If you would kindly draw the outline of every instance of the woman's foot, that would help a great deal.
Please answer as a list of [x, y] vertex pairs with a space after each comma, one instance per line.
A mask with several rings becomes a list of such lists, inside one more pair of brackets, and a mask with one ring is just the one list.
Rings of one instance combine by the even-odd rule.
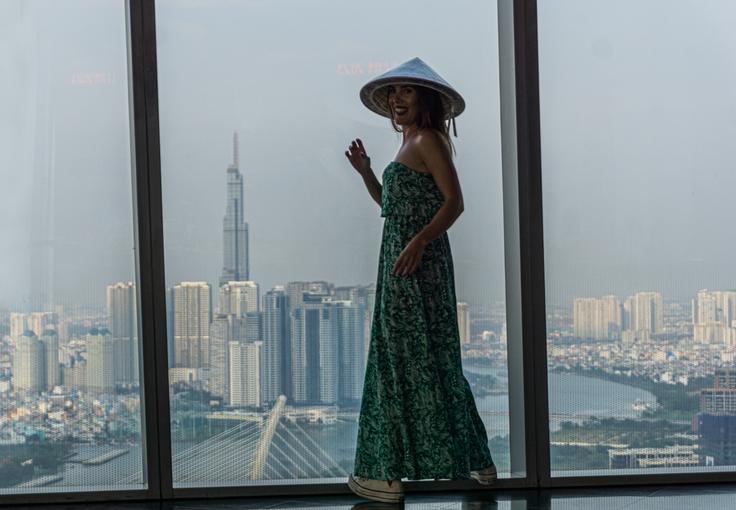
[[497, 470], [494, 464], [490, 466], [478, 471], [471, 471], [469, 475], [479, 483], [483, 485], [490, 485], [494, 483], [497, 479]]
[[350, 474], [347, 482], [350, 489], [356, 494], [362, 497], [376, 501], [391, 503], [399, 502], [403, 500], [403, 486], [401, 480], [379, 480], [364, 478]]

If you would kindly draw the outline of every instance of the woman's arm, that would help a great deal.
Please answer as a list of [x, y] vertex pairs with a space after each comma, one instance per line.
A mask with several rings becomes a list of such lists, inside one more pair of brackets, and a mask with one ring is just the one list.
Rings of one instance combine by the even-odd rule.
[[361, 172], [364, 182], [369, 193], [375, 202], [381, 207], [381, 203], [382, 185], [378, 181], [372, 169], [369, 168], [367, 171]]
[[351, 143], [345, 154], [351, 164], [362, 177], [370, 195], [377, 204], [381, 207], [381, 200], [382, 186], [378, 181], [370, 165], [370, 159], [361, 140], [357, 137]]

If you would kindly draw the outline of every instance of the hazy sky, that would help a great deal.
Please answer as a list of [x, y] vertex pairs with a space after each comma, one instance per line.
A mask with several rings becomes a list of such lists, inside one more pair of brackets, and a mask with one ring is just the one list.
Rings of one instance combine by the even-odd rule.
[[0, 170], [3, 184], [0, 193], [0, 230], [2, 237], [0, 256], [0, 305], [13, 305], [37, 301], [38, 290], [54, 289], [58, 303], [104, 302], [104, 286], [108, 283], [134, 277], [131, 178], [124, 12], [122, 2], [92, 0], [84, 2], [3, 1], [0, 5]]
[[[240, 162], [245, 184], [245, 215], [250, 226], [251, 276], [265, 290], [294, 279], [324, 279], [341, 286], [375, 282], [382, 222], [379, 209], [342, 153], [352, 138], [362, 137], [378, 177], [401, 143], [387, 121], [367, 110], [358, 99], [359, 88], [384, 67], [421, 56], [464, 95], [468, 108], [458, 119], [457, 164], [466, 210], [450, 230], [459, 299], [477, 303], [503, 299], [504, 285], [496, 11], [494, 3], [461, 1], [347, 3], [335, 1], [159, 1], [157, 15], [161, 136], [167, 286], [182, 280], [206, 280], [215, 285], [222, 267], [222, 222], [225, 204], [225, 171], [232, 158], [232, 132], [240, 132]], [[539, 22], [546, 259], [549, 301], [567, 305], [572, 297], [659, 289], [668, 297], [687, 298], [699, 288], [734, 288], [734, 156], [728, 148], [736, 132], [736, 41], [728, 22], [736, 12], [730, 2], [623, 2], [539, 0]], [[0, 4], [0, 171], [5, 185], [0, 192], [0, 305], [14, 306], [30, 298], [41, 282], [51, 280], [58, 302], [103, 301], [105, 284], [134, 277], [128, 90], [123, 2], [94, 0], [69, 2], [5, 1]]]
[[540, 80], [547, 287], [549, 297], [630, 292], [634, 290], [659, 290], [667, 297], [687, 298], [700, 288], [736, 288], [736, 235], [732, 224], [736, 215], [736, 156], [731, 148], [736, 137], [736, 40], [732, 25], [736, 15], [736, 4], [728, 1], [595, 1], [545, 0], [539, 2]]

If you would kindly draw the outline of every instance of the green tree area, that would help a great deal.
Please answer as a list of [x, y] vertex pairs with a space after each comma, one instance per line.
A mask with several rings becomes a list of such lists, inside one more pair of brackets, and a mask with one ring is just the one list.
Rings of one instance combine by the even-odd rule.
[[550, 459], [552, 471], [579, 470], [608, 469], [608, 448], [601, 446], [590, 447], [572, 446], [560, 446], [552, 445], [550, 452]]
[[[608, 451], [612, 444], [625, 445], [629, 448], [654, 448], [678, 445], [693, 444], [693, 441], [680, 437], [674, 438], [675, 434], [689, 433], [689, 426], [670, 423], [666, 420], [648, 421], [626, 419], [606, 418], [602, 419], [594, 418], [579, 424], [567, 421], [560, 423], [560, 429], [551, 434], [550, 441], [561, 443], [578, 443], [566, 445], [554, 444], [550, 446], [550, 454], [553, 470], [597, 469], [608, 469]], [[585, 445], [579, 443], [589, 443]]]
[[602, 419], [594, 418], [579, 424], [571, 422], [562, 422], [559, 429], [551, 434], [551, 441], [559, 443], [573, 443], [551, 445], [551, 459], [553, 470], [608, 469], [608, 451], [611, 445], [624, 445], [631, 448], [658, 447], [692, 444], [695, 442], [675, 435], [689, 433], [689, 426], [673, 423], [666, 420], [642, 420], [606, 418]]
[[608, 451], [612, 445], [624, 445], [631, 448], [658, 447], [693, 444], [695, 441], [687, 439], [680, 434], [691, 434], [691, 420], [699, 410], [699, 390], [713, 386], [713, 376], [691, 378], [688, 385], [658, 382], [642, 376], [629, 377], [624, 375], [608, 373], [601, 369], [594, 368], [590, 369], [575, 368], [568, 370], [557, 369], [556, 372], [563, 372], [615, 382], [648, 391], [654, 395], [658, 404], [657, 409], [644, 411], [639, 419], [593, 418], [580, 423], [562, 422], [559, 429], [551, 434], [551, 442], [572, 444], [551, 445], [551, 460], [553, 470], [608, 469]]
[[677, 434], [686, 434], [690, 431], [689, 426], [674, 423], [664, 420], [646, 420], [603, 418], [592, 418], [580, 424], [567, 421], [561, 423], [560, 429], [551, 434], [551, 441], [566, 443], [586, 443], [608, 445], [625, 445], [632, 448], [649, 447], [660, 447], [687, 444], [693, 444], [693, 441], [685, 439], [680, 436], [673, 437]]
[[57, 473], [71, 452], [71, 445], [66, 443], [32, 443], [19, 445], [0, 445], [0, 487], [9, 488], [36, 478]]

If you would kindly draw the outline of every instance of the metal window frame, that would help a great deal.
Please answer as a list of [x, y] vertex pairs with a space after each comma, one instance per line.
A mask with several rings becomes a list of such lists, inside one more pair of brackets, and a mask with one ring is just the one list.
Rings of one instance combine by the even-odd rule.
[[[528, 188], [529, 175], [536, 175], [539, 182], [538, 169], [525, 159], [517, 166], [515, 162], [517, 154], [526, 154], [530, 150], [525, 130], [533, 129], [539, 122], [518, 122], [520, 111], [526, 112], [527, 97], [519, 91], [519, 84], [531, 70], [525, 63], [528, 58], [526, 50], [529, 43], [520, 43], [519, 36], [528, 25], [528, 17], [523, 3], [516, 0], [498, 0], [499, 20], [499, 58], [511, 64], [500, 69], [511, 79], [506, 98], [502, 90], [501, 100], [516, 100], [516, 111], [509, 111], [502, 129], [503, 144], [518, 145], [518, 149], [508, 150], [509, 159], [504, 158], [504, 196], [507, 190], [506, 185], [518, 179], [518, 193], [504, 199], [504, 223], [506, 251], [507, 313], [510, 306], [517, 312], [514, 327], [509, 326], [509, 355], [510, 371], [510, 401], [519, 403], [516, 414], [510, 411], [512, 430], [521, 430], [520, 434], [512, 436], [512, 470], [525, 471], [525, 476], [499, 479], [492, 487], [479, 489], [477, 482], [460, 480], [438, 481], [404, 481], [405, 490], [412, 493], [478, 490], [491, 492], [535, 488], [539, 486], [538, 453], [539, 435], [542, 431], [548, 445], [548, 426], [537, 428], [540, 416], [546, 416], [546, 347], [544, 329], [544, 291], [543, 286], [541, 305], [535, 301], [538, 294], [533, 291], [534, 278], [524, 278], [523, 267], [536, 265], [536, 254], [533, 233], [536, 217], [533, 213], [534, 196], [523, 195]], [[309, 484], [259, 485], [230, 487], [173, 488], [173, 498], [240, 497], [352, 494], [344, 482]], [[542, 317], [542, 334], [536, 336], [529, 311], [534, 305]], [[528, 384], [536, 374], [533, 353], [536, 353], [536, 364], [543, 360], [543, 389], [538, 381]], [[501, 33], [502, 16], [512, 29]], [[508, 278], [521, 284], [509, 290]], [[541, 337], [543, 353], [539, 353], [540, 346], [532, 344], [535, 337], [539, 345]], [[538, 118], [538, 108], [531, 111], [530, 118]], [[146, 20], [151, 26], [155, 26], [155, 19]], [[535, 254], [531, 259], [523, 256], [530, 253]], [[536, 272], [541, 274], [543, 283], [543, 268]], [[522, 263], [518, 264], [520, 254]]]
[[[498, 0], [500, 86], [505, 250], [507, 306], [507, 328], [510, 340], [512, 332], [521, 340], [520, 352], [513, 357], [509, 339], [509, 362], [523, 366], [523, 380], [516, 380], [514, 386], [524, 394], [516, 398], [517, 413], [510, 412], [512, 429], [526, 426], [526, 462], [528, 485], [536, 487], [543, 486], [549, 471], [549, 435], [547, 402], [546, 337], [541, 208], [541, 184], [539, 140], [539, 116], [536, 71], [536, 3], [517, 0]], [[515, 423], [520, 415], [524, 415], [524, 423]], [[523, 402], [523, 409], [518, 409], [519, 402]]]
[[522, 321], [525, 328], [524, 341], [525, 354], [533, 357], [533, 376], [524, 379], [534, 383], [536, 394], [529, 404], [535, 411], [534, 420], [536, 445], [535, 468], [538, 489], [561, 488], [647, 486], [666, 484], [676, 485], [736, 482], [736, 471], [663, 473], [651, 474], [551, 476], [548, 394], [544, 251], [540, 107], [540, 81], [538, 59], [538, 31], [537, 0], [509, 0], [514, 2], [515, 59], [517, 66], [516, 73], [516, 113], [518, 142], [520, 243], [519, 247], [522, 272]]
[[[551, 477], [547, 375], [547, 356], [538, 57], [537, 0], [497, 0], [498, 4], [506, 289], [509, 342], [510, 411], [511, 429], [520, 433], [511, 436], [512, 470], [525, 476], [501, 479], [486, 492], [510, 490], [699, 483], [736, 482], [736, 472]], [[161, 500], [222, 497], [301, 496], [351, 493], [344, 483], [264, 485], [229, 487], [173, 488], [169, 399], [163, 220], [156, 48], [155, 0], [126, 0], [130, 81], [131, 140], [134, 164], [133, 179], [137, 249], [136, 267], [139, 278], [139, 307], [143, 378], [144, 448], [149, 489], [137, 491], [87, 491], [63, 493], [0, 495], [0, 505], [137, 500]], [[473, 481], [406, 481], [405, 486], [410, 493], [479, 490]]]
[[[141, 364], [143, 369], [141, 389], [142, 406], [142, 450], [144, 457], [143, 473], [148, 488], [139, 490], [100, 490], [93, 487], [85, 491], [53, 492], [27, 494], [23, 493], [0, 495], [0, 507], [7, 505], [33, 505], [55, 503], [156, 500], [170, 496], [170, 463], [167, 371], [160, 372], [161, 357], [166, 355], [166, 330], [165, 297], [159, 295], [163, 286], [163, 247], [155, 244], [161, 238], [161, 205], [160, 166], [158, 162], [158, 104], [155, 92], [150, 90], [151, 76], [155, 77], [155, 42], [146, 21], [154, 21], [153, 3], [145, 0], [125, 0], [125, 11], [131, 155], [131, 169], [136, 257], [138, 322]], [[151, 221], [158, 215], [158, 221]]]

